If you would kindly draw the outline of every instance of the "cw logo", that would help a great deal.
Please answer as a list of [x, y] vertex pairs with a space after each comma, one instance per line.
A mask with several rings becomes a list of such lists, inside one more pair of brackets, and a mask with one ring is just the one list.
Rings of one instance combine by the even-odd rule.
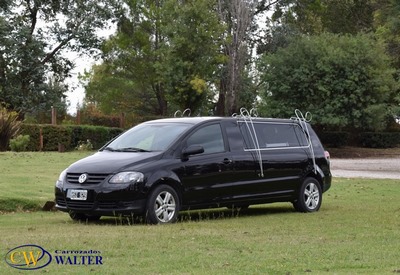
[[42, 268], [48, 265], [52, 261], [52, 257], [48, 251], [37, 245], [27, 244], [29, 245], [24, 245], [16, 247], [12, 249], [6, 254], [5, 259], [6, 263], [12, 267], [17, 269], [24, 270], [33, 270]]

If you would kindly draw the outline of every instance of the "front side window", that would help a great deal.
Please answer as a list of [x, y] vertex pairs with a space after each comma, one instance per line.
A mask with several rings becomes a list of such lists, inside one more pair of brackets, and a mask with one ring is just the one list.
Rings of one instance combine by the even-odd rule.
[[187, 146], [194, 145], [201, 145], [204, 149], [204, 154], [223, 152], [225, 151], [225, 148], [221, 128], [219, 124], [208, 125], [197, 130], [187, 139]]

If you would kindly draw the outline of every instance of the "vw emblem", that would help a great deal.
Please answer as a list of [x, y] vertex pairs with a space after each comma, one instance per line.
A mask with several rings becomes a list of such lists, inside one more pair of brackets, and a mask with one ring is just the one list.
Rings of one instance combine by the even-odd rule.
[[88, 176], [85, 172], [83, 175], [82, 173], [79, 177], [78, 181], [79, 183], [83, 183], [87, 180]]

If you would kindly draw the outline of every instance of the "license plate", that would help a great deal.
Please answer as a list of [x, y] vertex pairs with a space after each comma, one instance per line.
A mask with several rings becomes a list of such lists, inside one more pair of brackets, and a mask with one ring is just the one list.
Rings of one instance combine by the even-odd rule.
[[73, 190], [69, 189], [67, 193], [67, 198], [71, 199], [72, 200], [87, 200], [87, 190]]

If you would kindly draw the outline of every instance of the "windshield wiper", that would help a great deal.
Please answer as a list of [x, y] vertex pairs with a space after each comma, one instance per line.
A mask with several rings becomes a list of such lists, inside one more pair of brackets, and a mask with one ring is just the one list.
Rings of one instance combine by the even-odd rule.
[[114, 151], [116, 150], [110, 147], [106, 147], [101, 151]]
[[124, 152], [151, 152], [151, 151], [139, 148], [133, 147], [125, 147], [127, 148], [113, 149], [113, 151]]

